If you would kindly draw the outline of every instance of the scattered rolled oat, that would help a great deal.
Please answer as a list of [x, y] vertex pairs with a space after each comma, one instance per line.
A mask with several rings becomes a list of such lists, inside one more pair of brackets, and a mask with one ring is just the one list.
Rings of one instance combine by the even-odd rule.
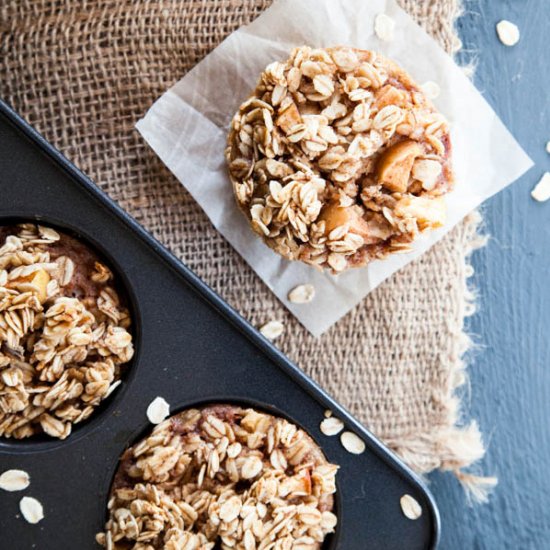
[[320, 429], [323, 434], [328, 436], [332, 436], [336, 435], [342, 431], [344, 427], [344, 423], [339, 419], [335, 417], [330, 417], [323, 420], [320, 425]]
[[[449, 129], [445, 118], [437, 112], [419, 86], [395, 63], [374, 52], [341, 47], [322, 49], [303, 47], [294, 50], [288, 60], [272, 63], [264, 71], [252, 96], [243, 103], [232, 121], [226, 154], [235, 199], [253, 228], [273, 250], [289, 260], [297, 260], [337, 273], [393, 254], [407, 251], [421, 232], [439, 227], [444, 223], [446, 210], [443, 196], [453, 188]], [[434, 165], [426, 170], [426, 161]]]
[[44, 517], [43, 506], [38, 500], [33, 497], [29, 497], [25, 496], [21, 500], [19, 504], [20, 510], [24, 518], [28, 523], [35, 524], [41, 521]]
[[112, 384], [111, 385], [106, 393], [104, 398], [106, 398], [113, 393], [116, 388], [121, 385], [122, 381], [120, 380], [118, 380]]
[[121, 377], [123, 367], [133, 356], [132, 336], [128, 330], [131, 322], [128, 312], [113, 285], [113, 274], [87, 246], [70, 236], [44, 226], [22, 224], [17, 226], [0, 226], [0, 436], [21, 439], [41, 432], [64, 440], [71, 432], [72, 426], [88, 418]]
[[497, 34], [501, 43], [507, 46], [513, 46], [517, 44], [520, 38], [520, 32], [518, 27], [513, 23], [506, 20], [502, 20], [496, 24], [496, 28]]
[[124, 453], [114, 480], [108, 507], [109, 516], [103, 533], [97, 535], [96, 540], [106, 548], [191, 549], [211, 550], [215, 548], [230, 549], [296, 548], [319, 550], [327, 534], [333, 532], [338, 522], [333, 510], [337, 466], [329, 463], [309, 435], [284, 419], [260, 412], [231, 405], [214, 405], [205, 408], [188, 410], [170, 418], [154, 428], [152, 434]]
[[422, 514], [422, 509], [420, 505], [417, 500], [410, 495], [406, 494], [401, 497], [400, 502], [401, 508], [403, 513], [408, 519], [412, 520], [416, 520], [420, 518]]
[[16, 491], [20, 491], [25, 489], [29, 486], [30, 482], [30, 477], [28, 473], [22, 470], [14, 469], [3, 472], [0, 476], [0, 489], [11, 492]]
[[381, 13], [376, 16], [374, 26], [375, 33], [380, 40], [387, 41], [391, 41], [394, 39], [395, 21], [390, 17], [383, 13]]
[[439, 84], [433, 81], [427, 81], [420, 87], [426, 96], [430, 99], [436, 99], [440, 94], [441, 90]]
[[532, 198], [540, 202], [544, 202], [550, 199], [550, 173], [545, 172], [537, 184], [533, 189], [531, 193]]
[[169, 416], [170, 412], [169, 404], [164, 398], [160, 397], [156, 397], [149, 405], [147, 409], [147, 416], [149, 420], [153, 424], [159, 424], [163, 421]]
[[331, 410], [328, 409], [324, 411], [324, 416], [325, 418], [329, 418], [332, 417], [333, 413]]
[[347, 431], [342, 433], [340, 437], [341, 443], [345, 449], [349, 452], [353, 454], [361, 454], [365, 451], [366, 447], [365, 443], [354, 433]]
[[303, 304], [311, 302], [315, 296], [315, 287], [310, 284], [304, 284], [296, 287], [288, 293], [288, 298], [290, 302], [298, 304]]
[[282, 335], [284, 331], [284, 326], [282, 322], [278, 321], [270, 321], [264, 325], [259, 329], [261, 334], [270, 340], [274, 340]]

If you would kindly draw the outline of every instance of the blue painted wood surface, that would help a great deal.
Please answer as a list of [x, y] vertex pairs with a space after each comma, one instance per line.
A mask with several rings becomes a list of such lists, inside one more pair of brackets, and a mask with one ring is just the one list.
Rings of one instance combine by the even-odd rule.
[[[480, 347], [470, 362], [470, 386], [466, 395], [467, 408], [479, 422], [488, 443], [488, 453], [480, 467], [484, 473], [497, 475], [501, 481], [487, 505], [466, 507], [464, 494], [450, 475], [434, 474], [429, 479], [440, 508], [443, 528], [441, 546], [442, 550], [492, 549], [550, 550], [550, 203], [537, 203], [530, 196], [531, 189], [545, 171], [550, 171], [550, 156], [544, 149], [550, 137], [550, 0], [467, 0], [465, 5], [466, 12], [458, 24], [464, 47], [460, 61], [477, 60], [476, 85], [537, 165], [519, 181], [486, 203], [483, 212], [491, 240], [486, 248], [475, 253], [473, 260], [476, 273], [473, 279], [479, 295], [479, 311], [468, 321], [467, 329], [475, 335]], [[519, 25], [522, 40], [514, 47], [505, 47], [498, 41], [494, 25], [501, 19], [507, 19]]]

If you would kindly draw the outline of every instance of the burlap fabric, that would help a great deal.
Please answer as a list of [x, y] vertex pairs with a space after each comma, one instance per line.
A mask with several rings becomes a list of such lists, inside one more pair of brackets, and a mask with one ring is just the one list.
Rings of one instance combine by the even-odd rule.
[[[458, 428], [460, 402], [454, 391], [464, 380], [462, 354], [469, 344], [462, 330], [464, 317], [471, 305], [466, 288], [467, 256], [477, 242], [476, 225], [468, 219], [424, 257], [389, 280], [318, 340], [311, 337], [286, 311], [239, 256], [213, 228], [205, 215], [139, 136], [133, 126], [153, 102], [231, 32], [258, 16], [272, 0], [160, 0], [156, 1], [116, 0], [2, 0], [0, 11], [0, 95], [214, 289], [256, 326], [274, 318], [285, 321], [286, 334], [276, 344], [420, 473], [440, 468], [456, 471], [478, 459], [484, 452], [475, 423]], [[449, 52], [461, 47], [452, 26], [459, 8], [456, 0], [402, 0], [402, 4]]]

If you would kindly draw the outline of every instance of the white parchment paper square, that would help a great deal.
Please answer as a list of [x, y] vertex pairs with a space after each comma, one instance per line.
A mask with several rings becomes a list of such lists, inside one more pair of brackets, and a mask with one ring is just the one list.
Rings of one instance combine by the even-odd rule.
[[[276, 0], [273, 5], [251, 24], [236, 31], [156, 102], [136, 125], [140, 133], [205, 211], [214, 225], [244, 258], [275, 294], [313, 335], [319, 336], [389, 276], [422, 254], [479, 204], [514, 181], [533, 165], [531, 161], [480, 94], [452, 59], [392, 0]], [[224, 158], [227, 131], [233, 114], [255, 86], [259, 74], [272, 60], [285, 60], [292, 48], [304, 44], [316, 47], [343, 45], [375, 50], [397, 61], [420, 83], [431, 80], [440, 84], [441, 94], [434, 102], [450, 121], [454, 152], [453, 159], [457, 183], [454, 191], [447, 197], [448, 219], [444, 227], [420, 238], [410, 254], [398, 255], [334, 277], [301, 263], [286, 261], [273, 252], [253, 233], [234, 200]], [[396, 22], [394, 41], [384, 42], [377, 38], [373, 30], [375, 16], [383, 11]], [[311, 304], [297, 305], [287, 301], [287, 293], [295, 286], [305, 282], [314, 284], [317, 295]]]

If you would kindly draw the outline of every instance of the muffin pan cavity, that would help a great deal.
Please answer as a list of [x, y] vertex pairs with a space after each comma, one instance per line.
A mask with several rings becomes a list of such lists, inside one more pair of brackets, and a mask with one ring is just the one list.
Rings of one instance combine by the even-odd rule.
[[51, 445], [85, 431], [84, 427], [93, 426], [96, 415], [107, 410], [119, 388], [126, 379], [134, 358], [136, 325], [131, 301], [118, 267], [81, 234], [34, 219], [0, 219], [0, 365], [1, 371], [0, 408], [0, 440], [4, 445], [18, 442]]
[[314, 550], [320, 550], [337, 526], [334, 498], [338, 466], [329, 463], [317, 443], [303, 430], [288, 420], [254, 408], [226, 403], [215, 403], [184, 410], [163, 421], [122, 455], [111, 489], [105, 533], [98, 534], [97, 540], [106, 548], [130, 543], [138, 537], [156, 549], [166, 545], [212, 548], [221, 541], [230, 548], [247, 548], [266, 547], [276, 540], [285, 546], [301, 545]]

